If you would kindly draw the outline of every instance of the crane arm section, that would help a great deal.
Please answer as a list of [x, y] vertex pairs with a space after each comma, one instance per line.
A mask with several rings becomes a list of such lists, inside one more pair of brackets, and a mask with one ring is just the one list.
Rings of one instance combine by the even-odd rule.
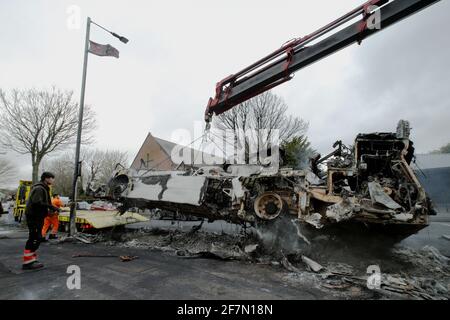
[[210, 122], [213, 114], [218, 115], [251, 98], [275, 87], [291, 79], [293, 73], [309, 65], [354, 43], [359, 43], [370, 35], [374, 34], [407, 17], [416, 13], [432, 4], [439, 2], [441, 0], [370, 0], [345, 15], [305, 37], [297, 38], [290, 41], [277, 50], [244, 69], [218, 82], [216, 86], [215, 97], [209, 99], [205, 113], [205, 121]]

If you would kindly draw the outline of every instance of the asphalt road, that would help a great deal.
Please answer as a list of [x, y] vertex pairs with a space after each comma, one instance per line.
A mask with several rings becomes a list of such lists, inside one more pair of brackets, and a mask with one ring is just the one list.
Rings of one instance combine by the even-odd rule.
[[416, 234], [409, 237], [401, 242], [402, 246], [419, 249], [426, 245], [432, 246], [436, 248], [444, 255], [450, 257], [450, 241], [442, 236], [450, 236], [450, 213], [441, 213], [436, 216], [432, 216], [430, 225], [427, 228], [423, 229]]
[[[47, 268], [37, 271], [21, 271], [21, 256], [27, 233], [11, 223], [9, 217], [3, 215], [0, 219], [0, 293], [0, 299], [335, 299], [336, 295], [328, 294], [315, 288], [297, 283], [293, 284], [283, 280], [288, 271], [280, 267], [235, 261], [224, 261], [209, 259], [186, 259], [172, 254], [138, 248], [124, 248], [108, 246], [104, 244], [57, 243], [44, 243], [39, 251], [41, 261], [45, 262]], [[450, 234], [450, 215], [444, 214], [434, 218], [429, 227], [403, 241], [401, 245], [414, 248], [421, 248], [427, 244], [437, 248], [445, 255], [450, 256], [450, 241], [441, 236]], [[153, 221], [149, 223], [130, 225], [130, 228], [175, 228], [187, 230], [200, 222]], [[81, 271], [81, 289], [69, 290], [65, 284], [69, 276], [66, 269], [71, 265], [78, 265]], [[231, 233], [239, 232], [239, 227], [222, 222], [216, 222], [209, 224], [204, 223], [203, 229], [207, 231]], [[91, 257], [74, 258], [73, 255], [86, 253], [96, 255], [137, 255], [138, 259], [128, 262], [121, 262], [118, 257], [97, 258]]]
[[[280, 267], [252, 264], [235, 261], [226, 262], [212, 259], [187, 259], [147, 249], [108, 247], [103, 244], [91, 244], [69, 243], [58, 244], [44, 243], [39, 250], [39, 259], [46, 264], [46, 268], [35, 271], [21, 271], [21, 255], [26, 238], [26, 232], [3, 230], [0, 235], [0, 299], [168, 299], [172, 300], [181, 299], [321, 299], [333, 298], [320, 291], [310, 287], [288, 284], [281, 279], [287, 272]], [[69, 275], [66, 269], [71, 265], [78, 265], [81, 271], [81, 289], [69, 290], [66, 284]], [[86, 254], [97, 255], [136, 255], [138, 259], [128, 262], [121, 262], [118, 257], [109, 257], [103, 258], [87, 257], [73, 258], [73, 254]]]

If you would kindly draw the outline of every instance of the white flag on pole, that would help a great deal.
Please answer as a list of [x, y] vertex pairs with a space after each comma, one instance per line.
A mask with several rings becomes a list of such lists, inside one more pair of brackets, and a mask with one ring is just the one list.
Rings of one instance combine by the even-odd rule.
[[99, 44], [92, 41], [89, 41], [89, 49], [88, 51], [93, 54], [100, 56], [110, 56], [114, 57], [119, 58], [119, 51], [115, 48], [108, 44], [106, 45]]

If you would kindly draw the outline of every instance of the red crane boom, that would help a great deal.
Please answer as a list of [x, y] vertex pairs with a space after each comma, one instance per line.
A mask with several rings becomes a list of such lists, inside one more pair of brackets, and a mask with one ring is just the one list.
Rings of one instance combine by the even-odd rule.
[[[344, 48], [354, 43], [359, 43], [367, 37], [441, 0], [370, 0], [329, 24], [304, 37], [293, 39], [277, 50], [242, 70], [225, 78], [216, 84], [215, 97], [209, 99], [205, 113], [205, 121], [210, 122], [213, 114], [218, 115], [251, 98], [261, 93], [271, 89], [291, 79], [294, 72]], [[340, 30], [339, 27], [357, 18], [362, 15], [361, 19]]]

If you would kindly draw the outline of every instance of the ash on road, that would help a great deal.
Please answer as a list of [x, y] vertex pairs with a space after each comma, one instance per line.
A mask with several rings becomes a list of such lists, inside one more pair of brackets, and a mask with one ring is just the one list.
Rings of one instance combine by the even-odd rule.
[[[156, 221], [146, 225], [136, 225], [123, 231], [105, 232], [95, 236], [84, 236], [89, 243], [52, 242], [41, 244], [40, 259], [47, 266], [43, 270], [27, 272], [21, 270], [21, 256], [27, 233], [16, 225], [0, 221], [0, 299], [392, 299], [449, 299], [450, 273], [449, 259], [432, 245], [444, 246], [449, 241], [437, 235], [430, 236], [430, 232], [447, 232], [445, 222], [433, 223], [427, 235], [419, 234], [390, 250], [368, 252], [364, 247], [333, 246], [330, 238], [323, 237], [319, 251], [309, 250], [306, 257], [303, 252], [274, 254], [267, 251], [254, 235], [245, 236], [240, 228], [224, 224], [205, 225], [200, 231], [192, 232], [191, 227], [199, 222], [176, 222]], [[68, 276], [67, 267], [75, 264], [81, 268], [81, 289], [69, 290], [66, 285]], [[374, 264], [381, 269], [378, 286], [369, 290], [367, 268]], [[315, 273], [306, 262], [311, 259], [322, 268]], [[139, 257], [129, 262], [123, 262], [117, 257], [126, 255]]]

